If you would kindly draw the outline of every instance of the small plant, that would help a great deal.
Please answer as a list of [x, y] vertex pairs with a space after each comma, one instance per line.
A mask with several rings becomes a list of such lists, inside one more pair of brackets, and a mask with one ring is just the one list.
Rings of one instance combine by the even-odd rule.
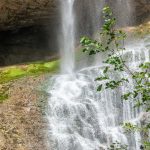
[[127, 150], [127, 145], [123, 145], [120, 143], [116, 141], [117, 142], [112, 143], [109, 147], [108, 150]]
[[122, 53], [125, 49], [126, 48], [122, 47], [124, 40], [126, 36], [126, 34], [120, 30], [115, 29], [114, 27], [116, 22], [112, 12], [110, 8], [106, 6], [103, 10], [104, 18], [104, 25], [102, 26], [102, 30], [100, 34], [101, 39], [108, 39], [105, 41], [99, 41], [93, 40], [87, 37], [83, 37], [80, 42], [83, 47], [83, 52], [88, 52], [90, 56], [98, 53], [101, 52], [107, 52], [108, 54], [106, 60], [102, 62], [108, 65], [104, 68], [103, 73], [104, 74], [94, 80], [99, 81], [107, 81], [105, 82], [99, 86], [97, 90], [100, 91], [103, 89], [114, 89], [118, 87], [123, 85], [123, 83], [126, 83], [131, 84], [128, 79], [124, 78], [122, 78], [118, 80], [112, 80], [110, 76], [109, 77], [109, 72], [113, 72], [111, 71], [118, 72], [122, 73], [125, 72], [129, 74], [131, 79], [134, 81], [135, 85], [132, 91], [129, 92], [122, 95], [122, 99], [126, 100], [131, 99], [131, 98], [135, 100], [135, 107], [139, 107], [144, 105], [146, 109], [146, 111], [150, 111], [150, 102], [149, 104], [150, 98], [150, 62], [146, 62], [139, 65], [139, 69], [138, 67], [137, 70], [140, 70], [135, 72], [126, 65], [126, 61], [124, 59], [123, 61]]
[[[124, 45], [124, 39], [126, 38], [126, 34], [122, 31], [117, 29], [115, 29], [116, 20], [113, 16], [113, 14], [110, 8], [110, 7], [107, 6], [103, 8], [103, 12], [104, 24], [101, 29], [100, 36], [101, 41], [94, 40], [87, 37], [83, 37], [80, 42], [83, 47], [83, 52], [85, 52], [89, 54], [90, 55], [94, 55], [101, 52], [101, 53], [105, 53], [107, 56], [105, 61], [103, 61], [106, 67], [103, 70], [101, 75], [94, 80], [100, 82], [100, 84], [97, 89], [99, 92], [103, 90], [112, 89], [112, 90], [119, 87], [125, 85], [123, 84], [127, 84], [130, 86], [134, 83], [133, 87], [129, 92], [125, 93], [121, 96], [122, 100], [132, 100], [135, 104], [134, 108], [135, 107], [141, 107], [141, 106], [146, 109], [144, 110], [148, 112], [150, 111], [150, 62], [145, 62], [141, 64], [137, 67], [137, 71], [133, 71], [126, 63], [126, 62], [123, 58], [123, 51], [125, 50]], [[146, 128], [144, 126], [140, 127], [133, 125], [130, 123], [125, 123], [125, 128], [129, 131], [141, 130], [150, 129], [150, 128], [149, 124]], [[132, 82], [131, 82], [126, 78], [120, 78], [117, 80], [111, 78], [110, 73], [117, 73], [121, 74], [125, 73], [129, 75], [132, 80]], [[116, 144], [113, 144], [111, 148], [114, 150], [113, 148], [115, 148]], [[146, 142], [148, 146], [150, 143]]]

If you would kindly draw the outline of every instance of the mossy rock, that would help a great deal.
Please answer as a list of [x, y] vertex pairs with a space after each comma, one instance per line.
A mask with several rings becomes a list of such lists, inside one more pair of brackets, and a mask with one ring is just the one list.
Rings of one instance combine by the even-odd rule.
[[48, 73], [53, 74], [57, 72], [58, 72], [59, 68], [59, 60], [55, 60], [55, 61], [46, 62], [42, 62], [30, 63], [21, 65], [6, 67], [0, 69], [0, 102], [2, 102], [6, 99], [8, 99], [8, 94], [9, 86], [7, 86], [12, 80], [12, 82], [17, 79], [19, 79], [23, 77], [34, 76], [38, 76], [42, 74]]

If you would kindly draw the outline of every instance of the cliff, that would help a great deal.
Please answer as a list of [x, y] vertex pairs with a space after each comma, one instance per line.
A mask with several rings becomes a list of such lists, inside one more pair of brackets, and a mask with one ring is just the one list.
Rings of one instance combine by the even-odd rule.
[[138, 23], [140, 23], [150, 20], [150, 0], [134, 0], [134, 6], [135, 4], [134, 8], [135, 7], [136, 21]]
[[57, 22], [55, 21], [58, 20], [58, 4], [57, 0], [0, 0], [0, 30], [7, 30], [25, 27], [35, 25], [46, 25], [49, 23]]
[[[59, 0], [0, 0], [0, 30], [7, 30], [26, 27], [36, 25], [41, 25], [54, 24], [58, 23], [59, 19]], [[133, 2], [133, 10], [135, 7], [136, 20], [141, 23], [142, 22], [149, 19], [150, 15], [150, 1], [148, 0], [132, 0], [127, 3], [131, 2], [132, 4]], [[110, 0], [106, 0], [106, 2], [110, 3], [111, 5], [115, 5], [115, 2]], [[81, 2], [77, 0], [79, 7]]]
[[[58, 40], [60, 25], [60, 0], [0, 0], [0, 66], [9, 65], [27, 62], [34, 61], [43, 60], [47, 60], [52, 59], [58, 57]], [[76, 0], [74, 5], [76, 10], [77, 10], [76, 15], [76, 25], [78, 29], [77, 38], [78, 38], [82, 35], [87, 34], [91, 35], [95, 29], [95, 23], [99, 24], [100, 22], [97, 16], [99, 15], [102, 8], [102, 1], [98, 0]], [[127, 0], [133, 4], [127, 3], [131, 6], [132, 4], [134, 19], [135, 17], [134, 24], [139, 24], [148, 21], [150, 18], [150, 0]], [[119, 6], [116, 8], [120, 9], [117, 19], [117, 22], [123, 23], [126, 22], [126, 17], [128, 20], [128, 11], [124, 5], [124, 10]], [[115, 0], [103, 0], [104, 3], [108, 3], [115, 10], [116, 5]], [[100, 11], [97, 13], [95, 12], [96, 8]], [[127, 1], [122, 1], [121, 6], [125, 2]], [[95, 16], [95, 21], [92, 20]]]
[[0, 65], [4, 66], [5, 65], [10, 65], [19, 63], [26, 62], [41, 60], [53, 59], [57, 53], [58, 50], [56, 32], [54, 31], [58, 30], [59, 22], [59, 5], [57, 0], [0, 0]]

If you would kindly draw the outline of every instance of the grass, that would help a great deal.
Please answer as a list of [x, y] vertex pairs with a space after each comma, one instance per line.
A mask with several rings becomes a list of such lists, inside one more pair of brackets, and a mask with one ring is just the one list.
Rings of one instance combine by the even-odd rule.
[[34, 76], [46, 73], [51, 73], [53, 74], [57, 72], [59, 68], [59, 60], [54, 60], [56, 61], [46, 62], [39, 62], [27, 64], [21, 65], [12, 66], [8, 67], [0, 68], [0, 86], [1, 84], [0, 93], [0, 102], [2, 102], [6, 99], [8, 98], [8, 89], [10, 88], [6, 88], [5, 85], [6, 84], [10, 82], [23, 77]]

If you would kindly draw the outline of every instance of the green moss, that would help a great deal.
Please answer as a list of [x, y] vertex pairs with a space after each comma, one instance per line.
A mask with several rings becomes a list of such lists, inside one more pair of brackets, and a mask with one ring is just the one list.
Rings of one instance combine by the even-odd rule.
[[8, 94], [9, 86], [8, 88], [9, 83], [8, 82], [18, 79], [23, 77], [32, 76], [38, 75], [46, 73], [52, 73], [52, 74], [57, 72], [59, 68], [59, 62], [57, 59], [56, 61], [46, 62], [39, 62], [21, 65], [8, 67], [2, 68], [0, 70], [0, 102], [1, 104], [4, 100], [8, 99]]
[[8, 94], [4, 93], [0, 93], [0, 102], [1, 104], [4, 100], [8, 99]]
[[58, 71], [59, 66], [59, 62], [57, 59], [56, 61], [48, 62], [40, 62], [29, 64], [21, 65], [19, 66], [7, 67], [0, 70], [0, 84], [2, 84], [13, 80], [16, 79], [26, 76], [37, 75], [44, 73], [54, 73]]

